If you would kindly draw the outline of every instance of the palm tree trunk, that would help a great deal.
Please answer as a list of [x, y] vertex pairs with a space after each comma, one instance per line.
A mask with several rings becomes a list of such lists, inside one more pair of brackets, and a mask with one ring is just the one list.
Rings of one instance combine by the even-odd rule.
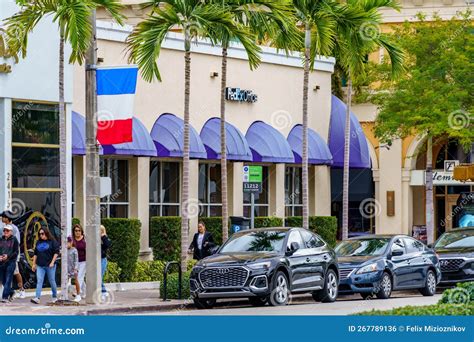
[[311, 29], [308, 23], [306, 24], [305, 31], [305, 50], [304, 73], [303, 98], [303, 134], [302, 141], [303, 139], [302, 154], [302, 200], [303, 206], [302, 210], [303, 218], [302, 222], [303, 228], [308, 229], [309, 227], [309, 211], [308, 196], [309, 192], [308, 171], [308, 100], [309, 80], [310, 58], [311, 34]]
[[191, 66], [190, 45], [189, 33], [185, 29], [185, 83], [184, 106], [184, 135], [183, 158], [183, 175], [182, 198], [182, 213], [181, 236], [181, 268], [184, 273], [187, 269], [187, 256], [189, 227], [189, 190], [190, 146], [190, 114], [189, 110], [190, 104], [190, 71]]
[[226, 119], [225, 112], [226, 107], [225, 104], [225, 95], [227, 75], [227, 47], [222, 48], [221, 90], [220, 117], [221, 121], [220, 123], [221, 145], [221, 185], [222, 207], [222, 242], [224, 243], [228, 238], [228, 200], [227, 177], [227, 166], [226, 143], [226, 134], [225, 123]]
[[347, 85], [347, 97], [346, 112], [345, 125], [344, 154], [343, 177], [343, 207], [342, 230], [342, 240], [348, 239], [348, 227], [349, 205], [349, 171], [350, 149], [350, 115], [351, 105], [352, 85], [352, 81], [350, 76], [348, 76]]
[[431, 244], [435, 241], [434, 232], [434, 216], [433, 193], [433, 183], [432, 160], [432, 136], [428, 136], [427, 144], [426, 171], [426, 179], [425, 183], [426, 191], [426, 218], [427, 240], [427, 244]]
[[64, 47], [65, 43], [64, 38], [64, 29], [62, 26], [60, 30], [59, 57], [59, 130], [60, 158], [60, 187], [61, 191], [60, 196], [60, 214], [61, 236], [61, 284], [62, 300], [68, 300], [67, 282], [68, 278], [67, 267], [67, 259], [68, 255], [67, 250], [67, 189], [66, 146], [66, 116], [65, 109], [64, 86]]

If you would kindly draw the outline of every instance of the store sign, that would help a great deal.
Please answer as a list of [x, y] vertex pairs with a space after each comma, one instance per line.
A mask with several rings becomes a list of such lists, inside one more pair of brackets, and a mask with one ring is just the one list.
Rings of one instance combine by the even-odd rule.
[[[440, 170], [433, 170], [433, 174], [432, 178], [434, 186], [441, 185], [455, 186], [470, 185], [474, 185], [474, 182], [463, 182], [455, 180], [453, 176], [453, 172], [447, 172]], [[421, 186], [425, 185], [425, 170], [413, 170], [411, 173], [410, 185], [415, 186]]]
[[453, 172], [455, 167], [459, 165], [459, 160], [445, 160], [444, 163], [444, 171], [447, 172]]
[[258, 98], [257, 94], [253, 93], [253, 91], [252, 90], [248, 90], [237, 88], [227, 87], [225, 93], [225, 97], [227, 101], [247, 102], [252, 103], [257, 102]]

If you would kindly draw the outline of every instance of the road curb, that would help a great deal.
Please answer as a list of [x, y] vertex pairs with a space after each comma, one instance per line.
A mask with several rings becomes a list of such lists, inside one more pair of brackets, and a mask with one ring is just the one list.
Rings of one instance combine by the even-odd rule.
[[93, 309], [83, 311], [77, 313], [77, 315], [88, 316], [94, 315], [119, 314], [135, 313], [157, 311], [163, 311], [182, 310], [187, 309], [194, 306], [191, 302], [187, 303], [180, 303], [158, 304], [151, 305], [131, 306], [124, 306], [115, 308]]

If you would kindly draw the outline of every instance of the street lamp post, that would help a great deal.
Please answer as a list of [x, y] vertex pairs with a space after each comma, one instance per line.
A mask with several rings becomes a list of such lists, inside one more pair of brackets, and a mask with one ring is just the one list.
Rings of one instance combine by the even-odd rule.
[[92, 25], [93, 31], [91, 38], [90, 46], [86, 56], [86, 154], [86, 211], [85, 234], [87, 248], [86, 249], [86, 258], [87, 262], [86, 271], [87, 284], [86, 291], [86, 302], [92, 304], [98, 303], [100, 297], [101, 281], [100, 244], [100, 204], [99, 189], [100, 185], [99, 180], [99, 148], [97, 142], [97, 111], [96, 74], [97, 52], [96, 29], [96, 11], [94, 10], [89, 19]]

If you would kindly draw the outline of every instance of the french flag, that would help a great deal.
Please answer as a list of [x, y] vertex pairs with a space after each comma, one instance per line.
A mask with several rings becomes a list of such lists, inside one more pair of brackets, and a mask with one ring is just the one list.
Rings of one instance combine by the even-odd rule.
[[132, 127], [134, 107], [134, 100], [136, 89], [138, 69], [136, 66], [130, 67], [114, 67], [98, 68], [96, 73], [97, 89], [98, 122], [97, 133], [97, 139], [101, 145], [108, 145], [132, 142]]

